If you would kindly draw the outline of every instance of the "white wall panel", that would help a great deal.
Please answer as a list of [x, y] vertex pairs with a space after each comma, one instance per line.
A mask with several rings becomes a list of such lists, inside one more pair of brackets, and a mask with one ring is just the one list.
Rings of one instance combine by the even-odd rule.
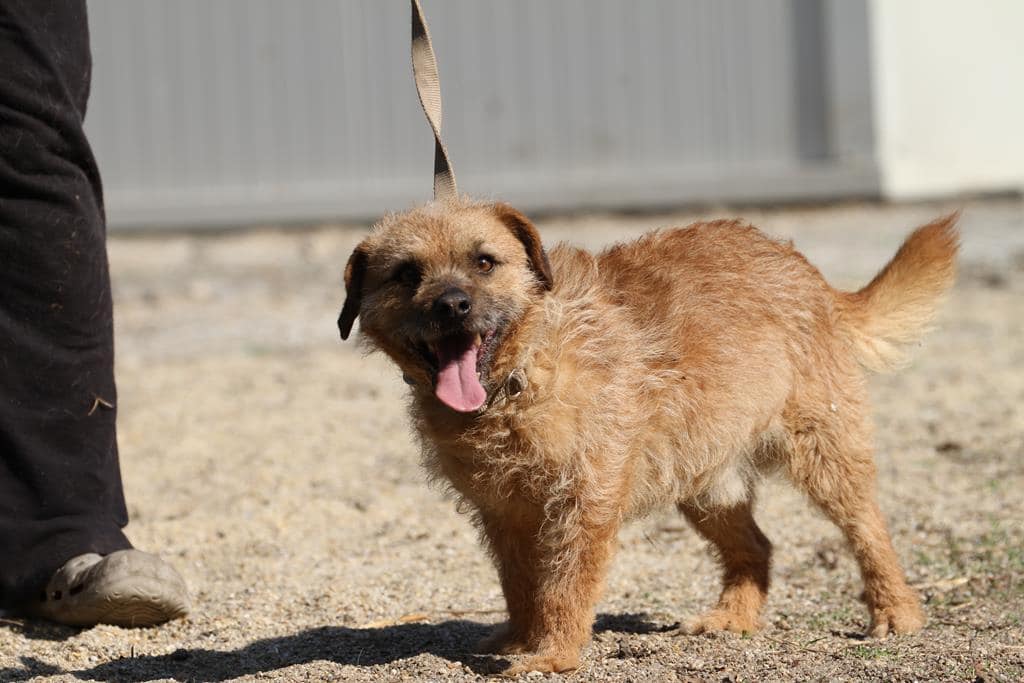
[[1024, 24], [1024, 4], [1018, 0], [986, 0], [983, 4], [958, 0], [905, 0], [898, 2], [871, 1], [872, 50], [878, 127], [877, 154], [883, 169], [884, 195], [898, 199], [919, 199], [965, 192], [1024, 192], [1024, 88], [1024, 51], [1020, 42]]

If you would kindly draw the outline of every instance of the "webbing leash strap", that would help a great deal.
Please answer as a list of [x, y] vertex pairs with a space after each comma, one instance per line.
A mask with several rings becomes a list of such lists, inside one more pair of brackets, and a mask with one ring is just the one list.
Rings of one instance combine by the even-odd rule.
[[448, 199], [457, 197], [456, 182], [447, 151], [441, 139], [442, 107], [438, 69], [427, 26], [419, 0], [411, 0], [412, 12], [412, 37], [411, 50], [413, 73], [417, 91], [422, 108], [433, 132], [435, 141], [434, 179], [434, 199]]

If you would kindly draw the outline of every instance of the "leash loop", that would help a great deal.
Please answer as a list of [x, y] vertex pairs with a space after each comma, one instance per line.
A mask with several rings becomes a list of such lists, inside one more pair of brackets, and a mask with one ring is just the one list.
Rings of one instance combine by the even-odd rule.
[[412, 37], [411, 50], [413, 73], [418, 96], [425, 115], [433, 132], [435, 141], [434, 180], [434, 200], [455, 199], [458, 194], [454, 175], [446, 148], [441, 139], [442, 107], [438, 69], [427, 26], [419, 0], [411, 0], [412, 18]]

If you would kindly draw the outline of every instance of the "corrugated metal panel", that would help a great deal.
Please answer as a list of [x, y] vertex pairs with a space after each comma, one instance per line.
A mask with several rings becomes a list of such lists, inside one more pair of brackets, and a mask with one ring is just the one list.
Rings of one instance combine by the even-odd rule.
[[[816, 0], [558, 0], [437, 0], [424, 2], [440, 63], [445, 102], [445, 135], [463, 191], [505, 197], [527, 208], [666, 203], [727, 199], [759, 199], [873, 191], [877, 178], [869, 163], [836, 159], [829, 125], [830, 75], [827, 34], [836, 28]], [[408, 4], [401, 0], [146, 0], [93, 0], [90, 6], [94, 59], [94, 85], [87, 126], [103, 171], [112, 225], [248, 222], [373, 215], [429, 197], [432, 143], [415, 96], [408, 67]]]

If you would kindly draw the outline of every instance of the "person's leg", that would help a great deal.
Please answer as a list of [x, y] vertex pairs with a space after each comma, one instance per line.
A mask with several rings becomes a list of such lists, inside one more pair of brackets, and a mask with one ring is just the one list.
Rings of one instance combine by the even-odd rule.
[[132, 547], [120, 529], [128, 522], [122, 490], [115, 433], [116, 395], [113, 373], [112, 309], [100, 177], [82, 126], [89, 89], [91, 64], [84, 0], [6, 0], [0, 4], [0, 192], [0, 549], [0, 606], [9, 607], [38, 599], [48, 580], [71, 558], [88, 553], [105, 555]]

